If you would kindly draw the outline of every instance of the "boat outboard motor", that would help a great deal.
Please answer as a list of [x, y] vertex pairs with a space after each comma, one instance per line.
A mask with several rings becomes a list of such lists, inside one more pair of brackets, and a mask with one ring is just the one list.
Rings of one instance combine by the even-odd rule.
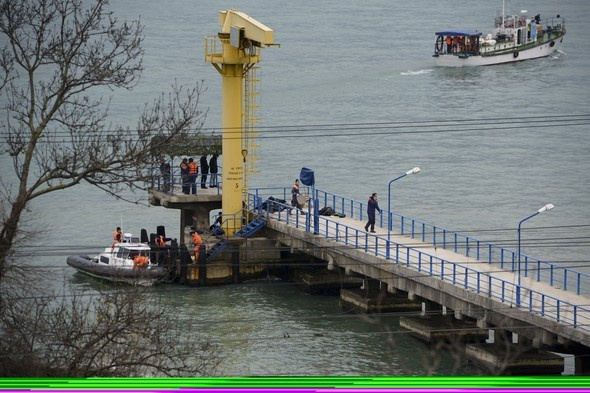
[[143, 229], [141, 229], [141, 235], [140, 239], [141, 243], [149, 243], [149, 238], [147, 232], [147, 230]]
[[166, 238], [165, 231], [165, 226], [157, 226], [157, 235], [160, 236], [160, 235], [164, 237], [165, 238]]

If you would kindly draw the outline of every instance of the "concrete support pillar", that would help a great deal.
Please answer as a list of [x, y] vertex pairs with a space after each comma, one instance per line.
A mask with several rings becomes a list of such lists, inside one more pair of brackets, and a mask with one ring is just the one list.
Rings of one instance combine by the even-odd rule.
[[363, 289], [369, 292], [373, 292], [381, 290], [380, 289], [380, 282], [377, 280], [372, 279], [365, 277], [363, 280]]
[[205, 246], [202, 244], [199, 249], [199, 257], [197, 261], [195, 262], [198, 264], [199, 278], [199, 283], [202, 287], [206, 285], [207, 273], [207, 259]]
[[231, 253], [232, 273], [233, 279], [233, 283], [236, 284], [240, 282], [239, 271], [239, 263], [240, 259], [239, 248], [237, 245], [232, 247]]
[[426, 315], [431, 314], [441, 314], [442, 316], [442, 305], [438, 303], [427, 300], [423, 302], [424, 306], [423, 307], [423, 311]]
[[207, 204], [200, 204], [192, 208], [192, 225], [196, 227], [196, 229], [201, 230], [208, 230], [210, 223], [210, 206]]
[[180, 217], [179, 244], [186, 244], [190, 243], [190, 239], [185, 239], [185, 228], [188, 226], [192, 226], [193, 224], [193, 217], [192, 210], [186, 209], [181, 209], [180, 212]]
[[506, 344], [511, 345], [513, 342], [513, 336], [512, 332], [509, 331], [504, 329], [495, 329], [494, 332], [494, 343], [497, 344]]
[[575, 372], [574, 370], [575, 375], [590, 375], [590, 356], [586, 355], [576, 355], [575, 358], [574, 362]]

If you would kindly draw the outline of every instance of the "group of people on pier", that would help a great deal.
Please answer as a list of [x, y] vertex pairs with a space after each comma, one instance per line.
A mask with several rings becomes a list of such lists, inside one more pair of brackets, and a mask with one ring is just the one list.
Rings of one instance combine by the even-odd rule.
[[[207, 190], [207, 179], [209, 176], [209, 188], [219, 187], [218, 178], [218, 164], [217, 162], [219, 155], [215, 152], [208, 161], [206, 154], [202, 155], [198, 164], [192, 157], [188, 158], [183, 158], [180, 167], [180, 180], [183, 194], [197, 194], [197, 180], [200, 171], [200, 187]], [[167, 193], [171, 191], [171, 185], [172, 169], [169, 162], [162, 158], [160, 164], [160, 171], [162, 178], [162, 191]]]

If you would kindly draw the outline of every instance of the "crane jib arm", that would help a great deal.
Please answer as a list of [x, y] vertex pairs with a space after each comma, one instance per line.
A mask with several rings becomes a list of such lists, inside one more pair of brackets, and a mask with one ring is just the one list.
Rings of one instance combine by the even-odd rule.
[[221, 33], [230, 33], [232, 27], [243, 30], [244, 38], [254, 41], [264, 45], [272, 45], [274, 42], [274, 34], [273, 30], [263, 24], [243, 13], [236, 10], [230, 10], [226, 11], [219, 11], [219, 23], [222, 27]]

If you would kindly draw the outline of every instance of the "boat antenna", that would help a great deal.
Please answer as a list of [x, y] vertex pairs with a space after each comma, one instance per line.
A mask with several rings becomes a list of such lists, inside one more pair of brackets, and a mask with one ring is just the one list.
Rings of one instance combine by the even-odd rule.
[[123, 214], [121, 211], [120, 216], [120, 226], [122, 230], [121, 232], [124, 233], [123, 228]]

